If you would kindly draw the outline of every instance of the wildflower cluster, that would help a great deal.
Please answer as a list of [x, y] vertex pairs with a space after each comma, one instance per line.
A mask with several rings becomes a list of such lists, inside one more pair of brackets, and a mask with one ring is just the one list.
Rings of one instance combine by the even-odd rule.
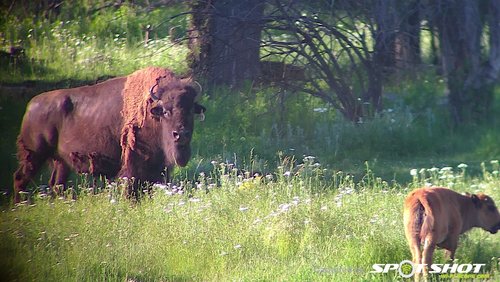
[[[466, 163], [461, 163], [455, 167], [447, 166], [440, 168], [436, 167], [417, 169], [411, 169], [410, 174], [412, 177], [412, 186], [417, 187], [426, 186], [424, 187], [437, 186], [443, 186], [452, 188], [455, 186], [463, 184], [468, 176], [467, 170], [469, 167]], [[491, 170], [484, 162], [481, 163], [482, 177], [486, 180], [493, 180], [498, 179], [499, 171], [499, 164], [498, 160], [490, 160]]]

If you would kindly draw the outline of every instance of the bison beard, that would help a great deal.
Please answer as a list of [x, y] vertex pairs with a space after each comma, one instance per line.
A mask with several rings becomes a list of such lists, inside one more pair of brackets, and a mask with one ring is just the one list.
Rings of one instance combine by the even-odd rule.
[[167, 166], [167, 182], [169, 172], [174, 165], [185, 166], [190, 159], [191, 151], [190, 144], [194, 123], [194, 113], [202, 114], [206, 109], [195, 102], [197, 94], [190, 82], [178, 78], [170, 71], [162, 68], [150, 67], [136, 72], [126, 77], [115, 78], [95, 85], [47, 92], [34, 97], [28, 105], [18, 139], [18, 151], [19, 167], [14, 176], [15, 203], [20, 201], [19, 195], [45, 162], [50, 160], [54, 162], [50, 185], [66, 184], [67, 171], [85, 172], [108, 177], [123, 177], [134, 178], [142, 182], [157, 182], [163, 180], [162, 173]]
[[182, 167], [186, 166], [191, 156], [191, 149], [189, 145], [181, 145], [179, 146], [175, 146], [172, 151], [167, 151], [167, 155], [171, 155], [171, 158], [167, 158], [167, 160], [174, 160], [174, 164], [170, 164], [171, 166], [176, 165]]

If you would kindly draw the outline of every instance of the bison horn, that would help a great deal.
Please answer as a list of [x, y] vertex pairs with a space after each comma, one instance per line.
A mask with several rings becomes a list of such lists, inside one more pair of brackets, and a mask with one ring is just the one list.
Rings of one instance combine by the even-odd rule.
[[199, 90], [198, 93], [201, 94], [203, 89], [200, 83], [196, 81], [192, 81], [198, 86]]
[[159, 97], [155, 95], [154, 90], [154, 88], [158, 86], [158, 80], [157, 83], [153, 85], [150, 89], [149, 93], [151, 97], [154, 101], [156, 101], [160, 99]]

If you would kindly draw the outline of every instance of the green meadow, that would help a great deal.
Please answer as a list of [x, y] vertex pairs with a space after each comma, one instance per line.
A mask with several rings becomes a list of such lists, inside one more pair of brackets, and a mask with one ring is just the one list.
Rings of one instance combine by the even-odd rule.
[[[84, 180], [78, 185], [79, 195], [75, 201], [70, 196], [53, 199], [40, 192], [33, 204], [5, 208], [0, 215], [0, 244], [2, 276], [17, 281], [198, 281], [280, 281], [377, 281], [402, 280], [396, 270], [384, 275], [371, 273], [373, 264], [398, 263], [411, 257], [404, 236], [402, 221], [402, 203], [407, 192], [416, 187], [427, 185], [445, 185], [459, 191], [483, 191], [498, 199], [500, 195], [498, 161], [484, 164], [480, 175], [472, 178], [467, 176], [467, 166], [420, 169], [412, 170], [413, 180], [406, 185], [384, 181], [368, 168], [364, 177], [357, 182], [351, 174], [326, 169], [310, 157], [296, 167], [285, 161], [274, 173], [262, 175], [239, 174], [233, 164], [213, 162], [213, 170], [207, 174], [202, 173], [195, 182], [179, 180], [177, 184], [153, 185], [153, 193], [136, 203], [122, 197], [122, 183], [112, 182], [98, 192]], [[499, 278], [500, 238], [479, 229], [462, 236], [455, 263], [484, 263], [483, 273], [493, 281]], [[435, 263], [447, 263], [442, 253], [436, 251]]]
[[[0, 195], [0, 281], [384, 281], [403, 280], [396, 270], [381, 274], [372, 273], [374, 264], [396, 264], [412, 258], [403, 234], [402, 211], [404, 198], [413, 189], [425, 186], [445, 186], [460, 192], [484, 192], [500, 203], [499, 146], [500, 131], [496, 113], [483, 123], [454, 127], [446, 109], [443, 79], [433, 70], [423, 69], [412, 75], [403, 74], [384, 87], [384, 111], [373, 118], [356, 124], [344, 120], [337, 111], [312, 96], [249, 83], [239, 89], [221, 88], [204, 89], [200, 101], [207, 109], [205, 122], [196, 121], [192, 145], [193, 157], [186, 168], [176, 169], [172, 183], [145, 186], [146, 194], [137, 202], [124, 198], [124, 181], [120, 179], [95, 179], [86, 175], [72, 175], [68, 190], [59, 198], [52, 199], [47, 192], [48, 170], [43, 170], [32, 183], [33, 202], [13, 205], [7, 192]], [[79, 13], [92, 1], [76, 1], [73, 7], [66, 6], [59, 17], [20, 20], [10, 15], [0, 19], [0, 47], [6, 51], [10, 45], [22, 44], [25, 54], [18, 58], [0, 58], [0, 191], [10, 191], [12, 174], [16, 168], [15, 143], [26, 104], [31, 96], [51, 89], [72, 87], [92, 83], [107, 77], [125, 75], [148, 65], [167, 67], [184, 74], [187, 70], [187, 46], [168, 32], [174, 26], [179, 34], [186, 31], [187, 19], [175, 16], [183, 11], [181, 4], [145, 11], [128, 4], [114, 10], [103, 10], [90, 17], [79, 17]], [[485, 263], [481, 272], [488, 281], [500, 280], [500, 236], [475, 229], [461, 237], [455, 263]], [[436, 263], [447, 263], [443, 253], [439, 251], [433, 256]], [[155, 27], [147, 42], [143, 28], [149, 24]], [[500, 113], [499, 104], [495, 101], [494, 112]], [[429, 57], [424, 48], [424, 61]]]

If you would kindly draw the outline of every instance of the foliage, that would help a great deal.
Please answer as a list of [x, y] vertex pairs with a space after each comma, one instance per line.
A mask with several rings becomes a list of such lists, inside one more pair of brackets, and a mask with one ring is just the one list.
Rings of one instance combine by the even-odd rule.
[[[242, 158], [251, 152], [266, 162], [276, 163], [276, 152], [280, 152], [300, 158], [305, 155], [317, 155], [322, 162], [341, 168], [337, 163], [347, 159], [356, 162], [377, 159], [436, 158], [473, 151], [476, 147], [480, 150], [477, 140], [464, 137], [476, 134], [482, 135], [487, 134], [494, 136], [493, 129], [489, 126], [453, 130], [446, 121], [446, 111], [438, 105], [423, 111], [423, 105], [433, 104], [423, 99], [422, 89], [427, 82], [406, 83], [402, 93], [397, 93], [386, 102], [388, 108], [372, 119], [364, 120], [356, 124], [345, 121], [333, 108], [326, 106], [318, 99], [270, 88], [258, 89], [247, 88], [238, 92], [222, 88], [207, 93], [202, 102], [208, 109], [205, 122], [197, 124], [194, 137], [193, 144], [198, 161], [192, 162], [192, 166], [199, 166], [199, 161], [205, 162], [201, 166], [207, 166], [208, 160], [217, 156], [222, 160], [234, 160], [234, 155]], [[485, 150], [490, 146], [495, 146], [492, 138], [483, 137], [481, 147]], [[488, 150], [491, 154], [482, 154], [486, 158], [496, 158], [495, 151]], [[281, 95], [287, 97], [282, 100]]]
[[[379, 53], [371, 43], [370, 33], [375, 39], [373, 23], [362, 16], [344, 12], [338, 7], [322, 10], [305, 3], [300, 4], [292, 1], [275, 1], [267, 18], [263, 34], [263, 44], [265, 56], [278, 57], [304, 67], [308, 73], [307, 82], [295, 88], [319, 98], [336, 109], [348, 120], [356, 122], [365, 117], [371, 117], [381, 109], [381, 67], [375, 63], [375, 56]], [[349, 4], [340, 0], [340, 6]], [[388, 44], [383, 41], [377, 44]]]

